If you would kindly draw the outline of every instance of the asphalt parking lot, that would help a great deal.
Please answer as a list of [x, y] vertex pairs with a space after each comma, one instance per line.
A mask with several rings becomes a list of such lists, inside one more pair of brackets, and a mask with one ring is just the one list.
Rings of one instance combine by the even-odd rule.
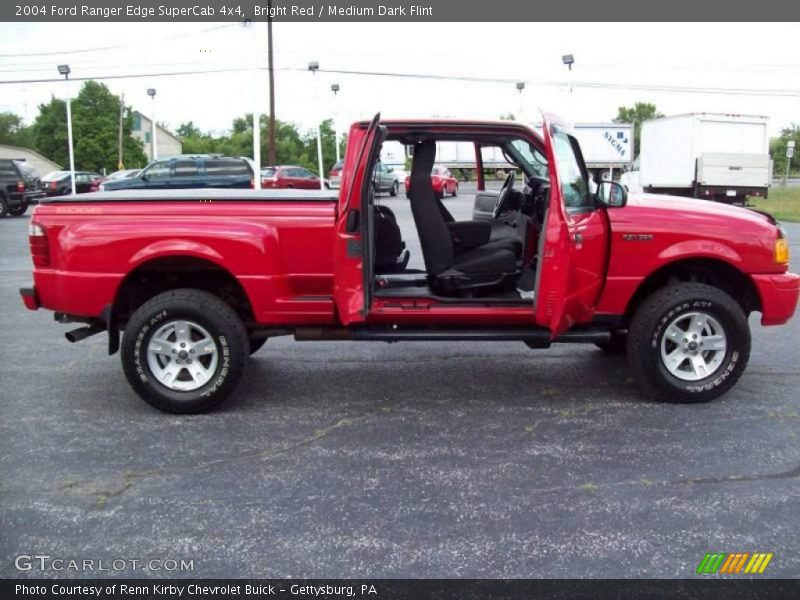
[[[39, 553], [69, 559], [192, 559], [194, 572], [122, 571], [102, 575], [225, 577], [692, 577], [705, 552], [774, 552], [766, 577], [800, 577], [800, 437], [800, 369], [800, 318], [781, 328], [762, 328], [753, 316], [754, 343], [749, 369], [731, 393], [708, 405], [678, 406], [653, 403], [634, 389], [624, 358], [606, 356], [592, 346], [566, 345], [534, 352], [520, 343], [301, 343], [282, 338], [270, 341], [253, 359], [239, 392], [220, 412], [199, 416], [169, 416], [150, 408], [127, 387], [117, 356], [107, 357], [102, 335], [71, 346], [49, 312], [26, 312], [16, 291], [30, 281], [25, 218], [0, 219], [0, 292], [3, 339], [0, 374], [0, 577], [81, 576], [73, 572], [20, 572], [13, 567], [16, 555]], [[800, 252], [800, 225], [787, 225], [796, 265]], [[464, 191], [451, 205], [468, 214], [472, 198]]]

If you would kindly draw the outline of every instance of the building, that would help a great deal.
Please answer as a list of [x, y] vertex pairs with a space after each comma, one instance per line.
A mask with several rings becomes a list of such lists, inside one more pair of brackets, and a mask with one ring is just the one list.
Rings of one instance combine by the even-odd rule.
[[[148, 161], [152, 160], [152, 120], [147, 117], [138, 111], [133, 111], [133, 121], [132, 136], [142, 142], [144, 151]], [[159, 125], [157, 125], [157, 152], [159, 157], [164, 157], [178, 155], [182, 153], [182, 142], [174, 135]]]
[[51, 172], [55, 171], [62, 170], [62, 167], [50, 160], [30, 149], [7, 145], [0, 145], [0, 158], [7, 159], [23, 159], [36, 170], [37, 174], [41, 177]]

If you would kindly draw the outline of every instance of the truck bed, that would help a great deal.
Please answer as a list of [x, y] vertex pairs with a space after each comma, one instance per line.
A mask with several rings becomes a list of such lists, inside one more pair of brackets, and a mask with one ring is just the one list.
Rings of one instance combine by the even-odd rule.
[[339, 193], [335, 190], [297, 190], [293, 189], [263, 190], [249, 190], [222, 188], [220, 189], [195, 189], [125, 190], [87, 193], [83, 194], [51, 197], [41, 200], [40, 204], [52, 204], [74, 202], [172, 202], [231, 201], [276, 202], [299, 201], [337, 202]]

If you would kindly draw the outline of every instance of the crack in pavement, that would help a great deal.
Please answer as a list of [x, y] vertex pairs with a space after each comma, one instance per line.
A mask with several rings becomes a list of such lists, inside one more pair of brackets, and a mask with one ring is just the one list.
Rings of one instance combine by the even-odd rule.
[[210, 460], [190, 465], [136, 472], [128, 471], [121, 478], [112, 476], [103, 480], [99, 479], [80, 481], [67, 480], [57, 488], [59, 492], [95, 497], [95, 508], [103, 509], [110, 498], [120, 496], [134, 486], [138, 480], [161, 477], [192, 471], [197, 471], [225, 464], [246, 460], [272, 458], [302, 447], [310, 445], [324, 438], [334, 431], [343, 427], [362, 422], [378, 414], [390, 412], [402, 405], [393, 408], [384, 407], [350, 418], [341, 418], [327, 427], [315, 430], [314, 434], [280, 447], [246, 452], [241, 454]]

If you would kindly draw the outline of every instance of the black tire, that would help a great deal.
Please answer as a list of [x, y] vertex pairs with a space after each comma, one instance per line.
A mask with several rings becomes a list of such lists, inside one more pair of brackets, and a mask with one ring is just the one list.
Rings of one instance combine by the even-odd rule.
[[268, 340], [268, 338], [255, 339], [251, 337], [249, 340], [249, 354], [252, 355], [259, 351], [264, 345]]
[[[240, 318], [228, 304], [210, 293], [193, 289], [177, 289], [157, 295], [138, 308], [131, 317], [126, 327], [121, 346], [121, 361], [126, 378], [137, 394], [154, 407], [166, 412], [182, 414], [206, 412], [216, 407], [234, 390], [241, 379], [249, 347], [248, 336]], [[192, 391], [178, 391], [170, 389], [158, 381], [152, 371], [147, 358], [147, 349], [153, 335], [172, 320], [187, 320], [202, 326], [213, 339], [218, 358], [216, 368], [206, 384]]]
[[595, 346], [602, 350], [606, 353], [612, 355], [618, 355], [625, 354], [627, 350], [627, 335], [622, 333], [612, 332], [609, 341], [605, 342], [595, 342]]
[[455, 197], [457, 197], [458, 193], [458, 182], [456, 182], [452, 196]]
[[3, 218], [7, 216], [9, 212], [9, 209], [7, 201], [4, 197], [0, 195], [0, 218]]
[[395, 198], [398, 194], [399, 186], [397, 181], [393, 181], [392, 187], [390, 191], [390, 196]]
[[12, 207], [8, 209], [8, 213], [12, 216], [17, 216], [15, 217], [21, 216], [27, 211], [28, 207], [28, 203], [24, 203], [19, 205]]
[[[682, 283], [658, 290], [645, 300], [635, 313], [629, 328], [627, 350], [629, 362], [635, 378], [644, 389], [664, 401], [675, 403], [691, 403], [706, 402], [716, 398], [730, 389], [744, 372], [749, 359], [751, 340], [746, 316], [736, 301], [723, 291], [710, 285], [695, 283]], [[722, 328], [727, 346], [720, 364], [707, 377], [693, 381], [682, 379], [670, 373], [661, 357], [661, 345], [668, 326], [682, 315], [694, 312], [701, 312], [715, 319]]]

